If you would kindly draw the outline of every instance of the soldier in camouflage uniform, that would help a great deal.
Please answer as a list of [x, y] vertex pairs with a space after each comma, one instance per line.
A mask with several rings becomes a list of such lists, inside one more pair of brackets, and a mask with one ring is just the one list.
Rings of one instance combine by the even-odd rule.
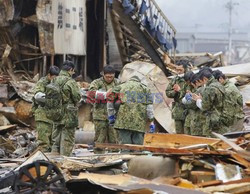
[[[175, 125], [176, 133], [181, 134], [185, 133], [184, 132], [184, 127], [185, 117], [186, 110], [184, 105], [182, 102], [182, 98], [185, 96], [187, 88], [187, 84], [185, 82], [184, 78], [177, 75], [177, 76], [173, 78], [170, 82], [167, 87], [166, 92], [167, 97], [175, 99], [172, 105], [172, 117], [175, 121]], [[184, 73], [184, 68], [180, 69], [178, 69], [178, 74], [180, 74]]]
[[133, 76], [126, 82], [114, 88], [112, 91], [120, 96], [121, 103], [117, 114], [117, 118], [115, 122], [114, 127], [118, 132], [119, 136], [119, 140], [121, 144], [143, 144], [144, 136], [146, 130], [146, 126], [147, 120], [151, 121], [151, 126], [154, 127], [154, 123], [153, 122], [154, 118], [152, 100], [153, 100], [150, 91], [146, 85], [142, 84], [137, 76]]
[[95, 136], [94, 141], [98, 143], [117, 143], [117, 136], [116, 132], [112, 126], [109, 126], [107, 110], [106, 95], [108, 93], [112, 91], [110, 90], [119, 84], [119, 80], [115, 78], [115, 71], [113, 67], [111, 66], [105, 66], [103, 72], [104, 70], [104, 76], [100, 78], [95, 80], [91, 83], [89, 87], [89, 91], [93, 92], [94, 97], [93, 112], [93, 118], [95, 126]]
[[34, 89], [34, 93], [32, 110], [34, 114], [36, 124], [37, 138], [39, 147], [42, 151], [47, 152], [51, 151], [51, 137], [53, 125], [53, 121], [47, 118], [44, 104], [45, 102], [45, 91], [46, 87], [59, 73], [59, 68], [55, 66], [51, 66], [46, 77], [42, 77], [37, 83]]
[[225, 96], [223, 106], [223, 111], [221, 119], [223, 123], [227, 126], [228, 126], [230, 131], [239, 131], [243, 129], [244, 128], [243, 123], [244, 119], [243, 104], [243, 98], [240, 92], [234, 83], [230, 82], [222, 72], [218, 70], [215, 70], [213, 74], [216, 79], [225, 87]]
[[62, 102], [63, 100], [62, 108], [64, 112], [63, 118], [53, 130], [52, 135], [52, 152], [56, 152], [62, 155], [69, 156], [72, 152], [74, 146], [75, 136], [75, 131], [78, 125], [78, 109], [77, 105], [81, 98], [80, 89], [74, 79], [72, 79], [72, 76], [75, 72], [75, 65], [70, 61], [65, 61], [59, 75], [54, 81], [57, 84], [61, 87], [62, 97], [63, 97]]
[[[191, 77], [191, 82], [193, 86], [193, 91], [188, 94], [192, 94], [191, 95], [186, 95], [185, 96], [182, 101], [188, 109], [189, 111], [188, 115], [186, 118], [185, 123], [186, 125], [187, 120], [189, 120], [189, 129], [190, 135], [200, 136], [204, 135], [202, 133], [202, 127], [206, 118], [202, 112], [196, 105], [196, 101], [192, 99], [193, 94], [202, 94], [202, 93], [204, 89], [203, 84], [200, 80], [199, 75], [199, 73], [198, 73]], [[185, 124], [184, 129], [185, 130], [187, 131]], [[190, 98], [188, 99], [187, 100], [187, 96]]]
[[203, 131], [203, 135], [209, 137], [213, 134], [210, 133], [213, 131], [223, 134], [227, 131], [227, 127], [221, 122], [221, 117], [223, 109], [223, 103], [225, 92], [225, 88], [213, 77], [212, 72], [208, 71], [209, 70], [204, 70], [201, 74], [201, 78], [206, 86], [204, 89], [203, 93], [198, 95], [193, 95], [193, 99], [196, 100], [196, 105], [201, 109], [203, 113], [206, 117], [206, 119], [205, 123], [202, 128]]
[[194, 75], [195, 74], [191, 71], [184, 73], [184, 79], [186, 83], [186, 93], [182, 100], [182, 102], [184, 105], [186, 113], [186, 115], [184, 123], [184, 134], [186, 134], [190, 135], [190, 124], [193, 112], [192, 107], [191, 105], [190, 107], [190, 101], [187, 100], [189, 100], [188, 97], [192, 98], [190, 94], [193, 92], [195, 88], [193, 86], [191, 82], [191, 80]]

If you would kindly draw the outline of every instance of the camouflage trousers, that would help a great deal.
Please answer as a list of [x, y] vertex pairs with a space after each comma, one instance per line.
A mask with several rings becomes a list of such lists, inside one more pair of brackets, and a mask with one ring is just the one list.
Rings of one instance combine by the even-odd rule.
[[179, 134], [183, 134], [184, 132], [184, 121], [182, 120], [175, 120], [175, 125], [176, 133]]
[[117, 129], [119, 137], [119, 143], [122, 144], [133, 144], [142, 145], [144, 140], [144, 134], [143, 132], [139, 132], [130, 130], [122, 129]]
[[244, 130], [244, 118], [242, 119], [235, 119], [233, 125], [229, 126], [229, 132], [241, 131]]
[[191, 134], [190, 130], [190, 126], [192, 117], [192, 113], [190, 109], [185, 119], [184, 124], [184, 131], [183, 129], [184, 133], [185, 134], [190, 135]]
[[206, 119], [206, 121], [202, 127], [203, 132], [203, 136], [209, 137], [213, 137], [215, 136], [211, 133], [213, 132], [220, 133], [218, 134], [223, 134], [227, 132], [228, 132], [228, 127], [221, 122], [220, 121], [215, 124], [213, 124], [213, 123], [209, 118], [208, 116]]
[[51, 150], [52, 143], [51, 142], [51, 138], [53, 126], [53, 124], [46, 122], [40, 121], [36, 121], [36, 130], [38, 135], [37, 139], [39, 147], [43, 152], [50, 152]]
[[190, 122], [190, 134], [194, 136], [206, 136], [203, 133], [203, 127], [205, 126], [206, 122], [206, 117], [200, 110], [196, 110], [194, 113], [194, 114]]
[[94, 120], [95, 128], [95, 135], [94, 142], [101, 143], [117, 143], [118, 138], [117, 137], [117, 133], [115, 129], [111, 126], [109, 125], [108, 121], [98, 120]]
[[74, 146], [75, 140], [75, 132], [76, 128], [68, 128], [63, 125], [57, 125], [53, 128], [52, 135], [52, 152], [56, 152], [60, 154], [61, 155], [70, 156], [72, 152]]

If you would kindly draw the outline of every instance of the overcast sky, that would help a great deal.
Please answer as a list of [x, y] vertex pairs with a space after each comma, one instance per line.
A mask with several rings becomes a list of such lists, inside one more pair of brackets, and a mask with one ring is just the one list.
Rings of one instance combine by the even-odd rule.
[[[225, 6], [230, 0], [156, 0], [165, 14], [173, 24], [176, 28], [178, 32], [193, 32], [196, 30], [198, 33], [199, 31], [208, 32], [227, 31], [228, 27], [229, 19], [229, 12]], [[233, 16], [233, 28], [239, 31], [250, 31], [250, 0], [234, 0], [232, 1], [238, 5], [234, 5]]]

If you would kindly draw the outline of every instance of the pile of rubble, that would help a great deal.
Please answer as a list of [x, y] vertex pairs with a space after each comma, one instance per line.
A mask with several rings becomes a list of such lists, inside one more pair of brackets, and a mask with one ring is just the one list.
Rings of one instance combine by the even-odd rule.
[[35, 143], [36, 135], [34, 131], [34, 121], [31, 110], [32, 106], [32, 88], [34, 85], [34, 83], [26, 81], [10, 81], [6, 82], [6, 81], [0, 81], [0, 144], [0, 158], [7, 157], [15, 158], [28, 156], [29, 154], [33, 152], [36, 146]]
[[[10, 76], [3, 74], [0, 78], [0, 184], [0, 193], [16, 192], [20, 187], [15, 184], [24, 184], [20, 189], [34, 189], [32, 181], [46, 181], [52, 184], [55, 177], [59, 177], [61, 190], [73, 193], [108, 193], [117, 193], [121, 192], [128, 193], [153, 193], [157, 191], [172, 193], [213, 193], [217, 192], [236, 193], [245, 193], [250, 192], [250, 151], [250, 138], [249, 131], [230, 133], [226, 137], [218, 134], [214, 134], [217, 139], [173, 134], [171, 114], [171, 100], [165, 96], [165, 89], [168, 83], [168, 79], [156, 65], [142, 62], [133, 62], [125, 66], [120, 75], [120, 80], [125, 81], [134, 75], [138, 75], [150, 88], [153, 94], [162, 93], [162, 100], [154, 105], [156, 119], [162, 131], [171, 133], [145, 134], [144, 145], [97, 144], [94, 146], [104, 149], [107, 153], [100, 155], [93, 154], [91, 145], [93, 141], [93, 124], [91, 120], [91, 104], [81, 105], [79, 111], [79, 127], [85, 129], [76, 133], [76, 146], [74, 152], [75, 157], [67, 157], [50, 154], [44, 154], [39, 151], [33, 154], [36, 149], [34, 123], [31, 112], [32, 90], [35, 84], [31, 81], [19, 81], [14, 74]], [[243, 95], [244, 103], [248, 104], [250, 75], [248, 63], [232, 67], [218, 67], [239, 86]], [[13, 181], [6, 189], [6, 177], [8, 173], [19, 177], [22, 183]], [[245, 105], [246, 120], [244, 128], [248, 129], [250, 109]], [[34, 166], [40, 163], [40, 174], [34, 171]], [[45, 176], [49, 172], [53, 173], [48, 180], [38, 176]], [[28, 170], [33, 178], [21, 175]], [[86, 83], [80, 86], [87, 88]], [[92, 131], [83, 131], [90, 128]], [[38, 163], [42, 160], [47, 162]]]
[[[173, 134], [146, 134], [144, 141], [144, 145], [139, 145], [97, 144], [96, 147], [105, 148], [108, 153], [97, 155], [92, 153], [89, 148], [85, 148], [85, 154], [81, 156], [71, 157], [67, 157], [50, 154], [44, 154], [39, 151], [33, 155], [28, 159], [0, 159], [0, 189], [3, 189], [3, 182], [5, 175], [13, 169], [17, 168], [19, 173], [14, 176], [20, 176], [20, 169], [19, 165], [26, 167], [30, 174], [34, 178], [20, 177], [25, 182], [32, 182], [32, 179], [52, 183], [55, 179], [48, 178], [48, 180], [38, 179], [38, 176], [43, 176], [49, 168], [41, 169], [41, 174], [35, 173], [34, 168], [29, 166], [30, 163], [38, 162], [42, 159], [50, 163], [60, 169], [55, 176], [63, 177], [65, 181], [65, 186], [64, 191], [70, 193], [150, 193], [160, 192], [175, 193], [246, 193], [250, 192], [250, 143], [250, 138], [249, 131], [230, 135], [235, 139], [229, 139], [224, 136], [214, 133], [217, 138], [210, 138]], [[27, 183], [26, 188], [30, 189], [35, 187]], [[108, 152], [115, 149], [121, 152]], [[83, 145], [76, 145], [80, 147]]]

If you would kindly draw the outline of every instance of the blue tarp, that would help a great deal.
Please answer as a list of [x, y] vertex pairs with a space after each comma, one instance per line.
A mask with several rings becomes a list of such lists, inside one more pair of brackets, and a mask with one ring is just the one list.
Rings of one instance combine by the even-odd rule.
[[174, 36], [172, 39], [175, 50], [177, 47], [177, 41]]
[[125, 14], [128, 14], [132, 12], [135, 8], [131, 3], [130, 0], [123, 0], [122, 5], [125, 9]]
[[150, 34], [151, 36], [155, 37], [156, 33], [156, 28], [155, 30], [154, 22], [149, 19], [147, 15], [144, 20], [143, 19], [142, 24]]
[[140, 13], [141, 15], [145, 13], [145, 11], [149, 8], [146, 4], [146, 2], [147, 1], [143, 0], [139, 11], [139, 15]]
[[107, 0], [107, 1], [109, 5], [113, 4], [113, 0]]
[[164, 37], [159, 28], [159, 27], [158, 25], [156, 35], [157, 39], [160, 44], [161, 45], [167, 50], [173, 49], [172, 48], [172, 44]]

